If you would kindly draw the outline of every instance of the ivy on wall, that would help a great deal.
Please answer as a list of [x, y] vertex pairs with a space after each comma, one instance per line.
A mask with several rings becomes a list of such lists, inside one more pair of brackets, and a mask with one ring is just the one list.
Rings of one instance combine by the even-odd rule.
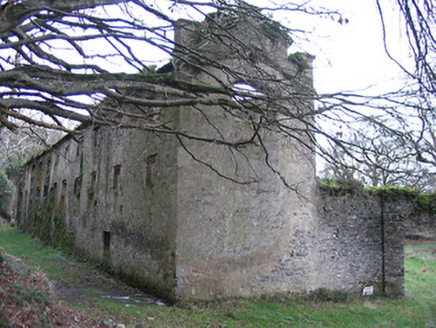
[[436, 212], [436, 191], [428, 192], [422, 192], [417, 189], [406, 187], [393, 186], [369, 187], [364, 186], [360, 181], [354, 180], [318, 179], [318, 188], [321, 195], [338, 196], [336, 197], [343, 196], [350, 194], [361, 194], [379, 197], [383, 197], [385, 201], [394, 201], [399, 199], [412, 201], [417, 209], [417, 210], [424, 211]]
[[6, 175], [3, 171], [0, 170], [0, 216], [9, 219], [8, 206], [12, 196], [13, 191], [13, 187], [14, 188], [12, 184], [8, 179]]

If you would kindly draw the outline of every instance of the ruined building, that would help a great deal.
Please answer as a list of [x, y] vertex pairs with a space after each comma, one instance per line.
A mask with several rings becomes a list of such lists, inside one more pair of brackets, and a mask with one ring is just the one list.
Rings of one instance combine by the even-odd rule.
[[[304, 147], [301, 142], [310, 144], [309, 136], [302, 134], [297, 138], [285, 138], [271, 130], [261, 129], [262, 144], [249, 144], [239, 148], [228, 147], [219, 143], [204, 142], [170, 134], [157, 134], [137, 129], [88, 126], [79, 140], [68, 135], [50, 149], [36, 156], [27, 163], [19, 200], [18, 221], [22, 227], [57, 245], [67, 245], [87, 258], [101, 263], [130, 282], [171, 300], [207, 300], [307, 292], [322, 287], [358, 292], [368, 284], [402, 294], [402, 244], [397, 251], [401, 239], [388, 239], [402, 233], [401, 225], [380, 225], [380, 205], [374, 200], [344, 200], [318, 197], [316, 193], [314, 154], [310, 147]], [[296, 77], [288, 93], [311, 90], [310, 57], [305, 66], [287, 55], [288, 39], [259, 22], [258, 29], [246, 26], [244, 20], [234, 18], [221, 38], [229, 38], [225, 43], [208, 36], [205, 24], [183, 21], [177, 23], [175, 36], [178, 54], [170, 74], [180, 80], [222, 87], [223, 80], [229, 88], [240, 82], [232, 74], [232, 70], [241, 70], [248, 76], [245, 81], [261, 92], [274, 86], [257, 74], [263, 71], [280, 79], [287, 74]], [[182, 132], [187, 131], [196, 137], [237, 142], [253, 135], [253, 127], [242, 120], [234, 119], [230, 111], [221, 106], [209, 107], [198, 105], [166, 110], [160, 117]], [[183, 45], [214, 59], [197, 66], [188, 64], [194, 60], [183, 53]], [[301, 101], [284, 103], [294, 113], [311, 113], [312, 103]], [[240, 46], [229, 37], [232, 33], [256, 50], [243, 56], [238, 53]], [[289, 121], [289, 127], [300, 128], [299, 121]], [[230, 69], [224, 71], [215, 66], [219, 62]], [[391, 257], [383, 255], [391, 249]], [[129, 90], [138, 94], [142, 90]]]

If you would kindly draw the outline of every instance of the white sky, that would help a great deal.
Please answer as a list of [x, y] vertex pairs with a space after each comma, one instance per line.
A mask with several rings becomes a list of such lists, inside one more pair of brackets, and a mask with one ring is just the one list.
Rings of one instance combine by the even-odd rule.
[[[296, 46], [291, 51], [306, 51], [316, 56], [314, 67], [315, 87], [319, 93], [325, 93], [345, 91], [361, 91], [373, 86], [375, 94], [397, 89], [402, 83], [402, 72], [392, 60], [388, 58], [384, 49], [382, 27], [375, 0], [313, 0], [309, 1], [297, 0], [244, 0], [260, 7], [270, 7], [288, 2], [306, 2], [308, 6], [317, 8], [322, 7], [343, 13], [343, 17], [350, 21], [346, 24], [341, 24], [327, 17], [311, 16], [294, 12], [274, 12], [274, 17], [288, 27], [310, 31], [311, 33], [307, 35], [307, 42], [296, 40]], [[394, 0], [383, 0], [383, 12], [388, 25], [388, 37], [390, 41], [389, 50], [401, 61], [407, 60], [407, 53], [401, 53], [401, 45], [405, 46], [405, 40], [401, 41], [401, 33], [399, 16], [395, 11]], [[180, 17], [193, 16], [192, 19], [201, 19], [201, 15], [192, 12], [182, 11], [175, 11], [174, 15]], [[170, 2], [163, 0], [154, 0], [156, 4], [161, 10], [165, 10]]]
[[[311, 16], [294, 12], [288, 12], [274, 13], [274, 17], [289, 27], [310, 31], [307, 35], [307, 41], [296, 39], [295, 46], [291, 48], [291, 52], [304, 51], [316, 56], [314, 68], [315, 87], [319, 93], [325, 93], [345, 91], [359, 91], [359, 93], [371, 86], [375, 86], [374, 92], [380, 93], [399, 87], [401, 71], [387, 56], [383, 47], [382, 29], [376, 5], [375, 0], [311, 0], [310, 5], [314, 7], [324, 6], [329, 9], [337, 9], [350, 21], [346, 24], [341, 24], [327, 17]], [[400, 54], [400, 40], [401, 32], [398, 27], [398, 17], [393, 10], [394, 6], [388, 6], [394, 0], [383, 0], [383, 4], [387, 6], [384, 10], [390, 24], [389, 31], [394, 31], [388, 35], [393, 45], [389, 48], [403, 61], [408, 54]], [[182, 18], [202, 19], [203, 16], [196, 12], [183, 10], [181, 6], [174, 6], [174, 1], [162, 0], [149, 0], [155, 8], [168, 13], [169, 8], [174, 9], [170, 15], [174, 18]], [[142, 55], [151, 61], [146, 64], [153, 64], [153, 60], [168, 61], [169, 55], [155, 49], [142, 49]], [[262, 7], [272, 6], [271, 3], [286, 3], [288, 0], [244, 0], [250, 3]], [[116, 62], [112, 66], [117, 70], [133, 72], [131, 68], [125, 67], [122, 63]], [[114, 6], [107, 11], [114, 10], [119, 14], [120, 7]], [[151, 17], [143, 17], [146, 22]], [[96, 47], [94, 51], [98, 52], [100, 47]], [[201, 0], [198, 2], [209, 2], [206, 0]]]
[[[326, 93], [346, 91], [355, 91], [361, 93], [370, 86], [374, 86], [374, 93], [380, 93], [397, 88], [402, 81], [400, 69], [387, 56], [383, 47], [382, 30], [375, 0], [313, 0], [309, 3], [314, 7], [323, 6], [329, 9], [338, 9], [350, 21], [346, 24], [340, 24], [328, 17], [309, 16], [292, 12], [275, 13], [275, 18], [290, 27], [311, 31], [305, 38], [296, 39], [295, 45], [290, 51], [306, 51], [316, 56], [314, 64], [314, 71], [315, 87], [319, 93]], [[385, 12], [391, 24], [389, 38], [392, 42], [390, 50], [402, 60], [407, 59], [407, 53], [401, 53], [400, 41], [401, 33], [398, 27], [398, 15], [388, 8]], [[168, 61], [169, 55], [155, 50], [141, 48], [141, 57], [152, 60], [148, 64], [152, 64], [154, 60]], [[201, 19], [202, 16], [194, 12], [180, 11], [180, 7], [176, 6], [173, 15], [179, 17], [194, 16], [190, 18]], [[174, 2], [166, 0], [150, 0], [157, 9], [168, 10]], [[135, 72], [134, 68], [128, 67], [123, 63], [115, 61], [112, 68], [117, 71]], [[259, 6], [264, 7], [273, 2], [286, 2], [286, 0], [245, 0]], [[92, 52], [98, 52], [102, 49], [97, 42], [93, 40], [90, 48]], [[108, 14], [112, 10], [118, 11], [115, 15], [119, 14], [120, 7], [114, 6], [107, 9]], [[384, 5], [388, 5], [394, 0], [383, 0]], [[71, 55], [66, 52], [65, 55], [72, 59]], [[82, 61], [79, 55], [76, 60]], [[150, 18], [144, 17], [145, 22]]]
[[[309, 37], [309, 51], [317, 57], [314, 64], [315, 87], [319, 93], [326, 93], [342, 91], [361, 91], [371, 86], [375, 87], [374, 92], [384, 92], [396, 88], [400, 85], [402, 73], [398, 67], [386, 54], [384, 49], [382, 27], [375, 1], [371, 0], [319, 0], [318, 2], [328, 8], [338, 8], [350, 22], [341, 24], [329, 18], [319, 19], [312, 27], [313, 35]], [[401, 53], [401, 31], [399, 27], [398, 15], [392, 9], [385, 12], [389, 26], [390, 51], [401, 60], [406, 60], [407, 53]], [[384, 0], [385, 4], [389, 5], [390, 0]]]

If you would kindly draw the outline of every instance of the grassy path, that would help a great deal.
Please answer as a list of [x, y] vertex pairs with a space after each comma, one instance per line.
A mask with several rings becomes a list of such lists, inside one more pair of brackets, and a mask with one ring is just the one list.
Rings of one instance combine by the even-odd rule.
[[37, 240], [26, 237], [17, 230], [6, 227], [0, 227], [0, 247], [10, 254], [19, 257], [32, 268], [44, 272], [65, 299], [64, 303], [82, 315], [91, 317], [98, 322], [109, 319], [130, 327], [352, 327], [435, 327], [436, 309], [436, 244], [406, 246], [406, 297], [402, 300], [393, 300], [381, 298], [361, 298], [350, 300], [346, 303], [318, 302], [314, 300], [293, 299], [274, 302], [238, 300], [212, 304], [177, 306], [163, 306], [143, 294], [126, 301], [127, 297], [140, 293], [101, 273], [85, 263], [78, 262], [60, 251], [41, 245]]
[[427, 327], [436, 327], [436, 242], [431, 243], [426, 243], [419, 245], [412, 245], [406, 246], [405, 253], [405, 268], [406, 272], [405, 279], [405, 290], [407, 296], [418, 300], [426, 317]]

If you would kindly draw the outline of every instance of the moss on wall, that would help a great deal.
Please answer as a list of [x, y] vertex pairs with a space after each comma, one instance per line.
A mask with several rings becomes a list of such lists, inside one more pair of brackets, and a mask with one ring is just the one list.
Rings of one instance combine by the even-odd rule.
[[343, 196], [347, 194], [364, 194], [379, 197], [383, 197], [384, 201], [396, 201], [400, 199], [413, 202], [415, 209], [419, 211], [427, 211], [432, 213], [436, 213], [436, 191], [428, 192], [422, 192], [417, 189], [409, 187], [392, 186], [372, 187], [365, 187], [360, 181], [355, 180], [318, 179], [318, 187], [322, 195], [339, 196]]
[[299, 71], [302, 71], [310, 68], [310, 63], [309, 58], [311, 57], [309, 54], [300, 52], [296, 52], [296, 53], [291, 54], [288, 56], [288, 60], [292, 63], [296, 65], [298, 67]]
[[14, 188], [12, 184], [8, 179], [6, 175], [0, 169], [0, 216], [9, 219], [10, 217], [9, 209], [11, 201], [12, 201], [12, 197], [14, 190]]
[[40, 203], [36, 212], [37, 222], [33, 228], [33, 234], [40, 238], [44, 243], [49, 244], [57, 248], [69, 249], [72, 245], [74, 240], [74, 234], [72, 230], [67, 227], [65, 220], [60, 213], [60, 211], [56, 210], [54, 195], [50, 195]]
[[363, 184], [356, 180], [347, 180], [325, 179], [318, 179], [318, 187], [322, 195], [338, 196], [342, 196], [347, 194], [362, 193], [363, 189]]

